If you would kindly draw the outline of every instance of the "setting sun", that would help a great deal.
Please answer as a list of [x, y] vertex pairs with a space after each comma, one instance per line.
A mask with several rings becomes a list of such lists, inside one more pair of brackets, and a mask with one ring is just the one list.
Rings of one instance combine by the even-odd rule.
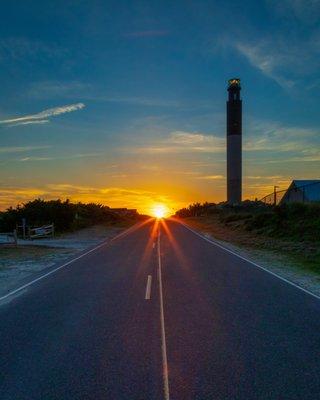
[[166, 217], [166, 216], [168, 213], [168, 208], [164, 205], [160, 204], [155, 206], [152, 208], [152, 215], [158, 219]]

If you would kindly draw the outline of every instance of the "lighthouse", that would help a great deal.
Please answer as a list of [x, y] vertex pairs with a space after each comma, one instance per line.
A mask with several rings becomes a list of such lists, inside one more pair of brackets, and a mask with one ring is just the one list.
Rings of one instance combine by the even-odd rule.
[[239, 78], [232, 78], [234, 79], [229, 79], [228, 84], [227, 117], [227, 200], [228, 204], [235, 205], [240, 203], [242, 199], [242, 101], [240, 98], [241, 87]]

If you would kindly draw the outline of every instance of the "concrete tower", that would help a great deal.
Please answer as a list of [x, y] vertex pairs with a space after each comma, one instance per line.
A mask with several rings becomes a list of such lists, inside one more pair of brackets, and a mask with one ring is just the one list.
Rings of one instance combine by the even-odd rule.
[[227, 202], [230, 204], [239, 204], [242, 199], [242, 101], [240, 98], [240, 92], [241, 88], [240, 83], [240, 79], [236, 78], [232, 78], [228, 82], [227, 120]]

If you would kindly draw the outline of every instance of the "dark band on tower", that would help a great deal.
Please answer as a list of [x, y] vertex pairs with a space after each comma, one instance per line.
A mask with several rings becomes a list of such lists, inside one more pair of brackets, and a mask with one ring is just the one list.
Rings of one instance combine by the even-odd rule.
[[239, 204], [242, 199], [242, 101], [240, 98], [240, 92], [241, 88], [240, 83], [240, 79], [236, 78], [232, 78], [228, 82], [227, 120], [227, 202], [230, 204]]

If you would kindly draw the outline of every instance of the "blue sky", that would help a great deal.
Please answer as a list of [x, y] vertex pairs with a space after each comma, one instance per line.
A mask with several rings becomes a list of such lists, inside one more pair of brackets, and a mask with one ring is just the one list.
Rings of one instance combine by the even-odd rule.
[[244, 143], [244, 193], [247, 198], [259, 197], [271, 191], [274, 183], [284, 188], [292, 178], [308, 179], [319, 178], [320, 155], [319, 114], [320, 88], [320, 0], [210, 1], [24, 1], [5, 2], [2, 6], [0, 30], [0, 73], [1, 79], [0, 104], [0, 209], [35, 197], [54, 198], [59, 197], [85, 201], [91, 200], [114, 206], [128, 205], [147, 212], [153, 203], [166, 203], [174, 209], [194, 201], [220, 201], [225, 199], [225, 117], [226, 83], [230, 77], [241, 77], [244, 115], [243, 137]]

